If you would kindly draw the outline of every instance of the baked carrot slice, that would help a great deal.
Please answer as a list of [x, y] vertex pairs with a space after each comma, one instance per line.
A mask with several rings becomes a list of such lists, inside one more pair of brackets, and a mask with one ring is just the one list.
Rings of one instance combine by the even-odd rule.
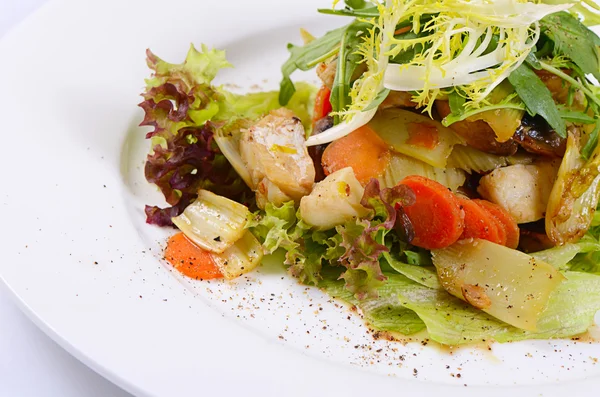
[[332, 106], [330, 100], [331, 90], [326, 86], [322, 86], [318, 92], [315, 99], [315, 103], [313, 113], [313, 125], [318, 121], [324, 117], [328, 116], [332, 110]]
[[322, 159], [322, 165], [326, 175], [347, 167], [352, 167], [356, 177], [361, 184], [366, 185], [371, 178], [376, 178], [382, 175], [386, 168], [390, 160], [390, 150], [386, 144], [373, 129], [368, 126], [364, 126], [333, 142], [325, 149]]
[[504, 245], [515, 250], [518, 246], [520, 237], [520, 231], [518, 225], [512, 216], [502, 207], [486, 200], [480, 200], [478, 199], [473, 201], [492, 214], [504, 228], [506, 235], [506, 242]]
[[164, 254], [164, 258], [183, 274], [191, 278], [198, 279], [207, 279], [222, 278], [223, 276], [213, 259], [211, 253], [199, 247], [189, 240], [184, 234], [180, 232], [172, 236], [168, 241]]
[[506, 227], [499, 219], [486, 209], [485, 209], [492, 217], [496, 224], [498, 229], [499, 239], [499, 240], [498, 244], [502, 245], [507, 246], [507, 237], [508, 239]]
[[506, 232], [503, 229], [501, 233], [499, 229], [504, 227], [497, 221], [493, 215], [481, 206], [469, 199], [459, 198], [459, 202], [464, 212], [464, 223], [465, 225], [463, 233], [459, 239], [474, 238], [484, 239], [502, 245], [505, 243]]
[[413, 226], [416, 235], [411, 244], [428, 249], [436, 249], [446, 247], [457, 241], [463, 233], [464, 227], [464, 213], [456, 196], [444, 186], [437, 182], [421, 176], [408, 176], [399, 183], [409, 187], [414, 191], [416, 198], [415, 204], [405, 207], [404, 209]]

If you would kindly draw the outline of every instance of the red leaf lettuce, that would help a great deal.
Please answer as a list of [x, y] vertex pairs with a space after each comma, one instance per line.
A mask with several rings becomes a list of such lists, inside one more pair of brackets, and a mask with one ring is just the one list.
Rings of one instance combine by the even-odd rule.
[[183, 64], [178, 65], [166, 63], [148, 50], [147, 55], [147, 63], [154, 73], [152, 77], [146, 81], [147, 89], [143, 95], [144, 101], [139, 105], [146, 113], [141, 125], [154, 127], [145, 137], [152, 139], [153, 149], [147, 157], [145, 168], [145, 176], [148, 181], [157, 185], [171, 206], [163, 209], [156, 207], [146, 206], [147, 223], [163, 226], [172, 226], [171, 218], [180, 214], [197, 196], [197, 191], [201, 188], [212, 190], [216, 193], [244, 203], [250, 200], [253, 194], [240, 178], [214, 142], [214, 127], [207, 124], [220, 110], [219, 104], [225, 97], [210, 84], [219, 69], [230, 66], [222, 51], [208, 50], [205, 46], [200, 53], [192, 45]]

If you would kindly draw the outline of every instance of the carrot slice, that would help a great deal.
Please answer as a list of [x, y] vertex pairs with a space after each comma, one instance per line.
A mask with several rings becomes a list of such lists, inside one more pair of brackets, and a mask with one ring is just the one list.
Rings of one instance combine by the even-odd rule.
[[486, 208], [486, 212], [488, 212], [492, 217], [497, 226], [497, 228], [499, 236], [499, 240], [498, 244], [502, 245], [507, 246], [507, 240], [508, 236], [507, 235], [508, 233], [505, 225], [495, 216], [489, 211]]
[[376, 178], [383, 174], [390, 160], [390, 150], [386, 144], [372, 128], [364, 126], [337, 140], [332, 143], [325, 149], [322, 159], [322, 165], [326, 175], [347, 167], [352, 167], [356, 177], [361, 184], [366, 185], [371, 178]]
[[458, 198], [444, 186], [430, 179], [420, 176], [409, 176], [399, 183], [409, 187], [414, 191], [416, 198], [416, 203], [404, 209], [413, 226], [415, 233], [415, 237], [411, 244], [428, 249], [434, 249], [446, 247], [457, 241], [463, 233], [464, 227], [464, 213], [461, 208]]
[[500, 228], [503, 228], [493, 215], [481, 206], [468, 199], [458, 198], [465, 215], [464, 221], [465, 225], [463, 233], [460, 238], [462, 239], [471, 238], [475, 238], [484, 239], [499, 244], [503, 245], [505, 241], [506, 233], [503, 229], [500, 233]]
[[312, 121], [314, 127], [315, 123], [324, 117], [329, 115], [332, 110], [332, 106], [330, 100], [331, 90], [326, 86], [322, 86], [316, 95]]
[[408, 123], [407, 126], [409, 137], [406, 141], [406, 145], [407, 144], [415, 146], [420, 146], [431, 150], [435, 148], [439, 143], [439, 134], [436, 126], [431, 124], [423, 123]]
[[189, 240], [184, 234], [180, 232], [174, 235], [168, 240], [164, 255], [164, 258], [183, 274], [194, 279], [207, 279], [222, 278], [223, 276], [213, 259], [211, 253], [199, 247]]
[[493, 215], [504, 228], [506, 232], [506, 242], [504, 245], [515, 250], [518, 246], [520, 237], [520, 231], [517, 223], [513, 217], [502, 207], [486, 200], [478, 200], [472, 200], [477, 204], [484, 208]]
[[394, 32], [394, 35], [398, 35], [409, 32], [412, 28], [412, 26], [405, 26], [405, 27], [398, 29]]

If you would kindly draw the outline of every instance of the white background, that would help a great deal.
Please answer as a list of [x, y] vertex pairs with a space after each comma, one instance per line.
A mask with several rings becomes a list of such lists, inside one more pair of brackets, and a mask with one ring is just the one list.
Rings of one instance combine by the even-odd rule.
[[[95, 373], [70, 355], [39, 330], [15, 305], [4, 289], [0, 286], [0, 397], [54, 396], [59, 397], [126, 397], [131, 396]], [[46, 0], [0, 0], [0, 40], [20, 21], [48, 1]]]

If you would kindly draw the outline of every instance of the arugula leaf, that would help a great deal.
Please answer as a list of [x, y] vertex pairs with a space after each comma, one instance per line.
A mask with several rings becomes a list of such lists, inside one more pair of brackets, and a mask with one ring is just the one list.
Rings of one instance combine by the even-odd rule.
[[597, 47], [598, 37], [575, 17], [567, 12], [559, 12], [544, 17], [540, 22], [540, 27], [542, 32], [553, 41], [555, 45], [554, 50], [555, 55], [563, 55], [569, 58], [587, 74], [591, 74], [598, 79], [600, 79], [600, 55]]
[[329, 8], [323, 9], [318, 9], [318, 12], [323, 14], [332, 15], [345, 16], [367, 18], [374, 18], [379, 17], [379, 12], [377, 6], [368, 7], [359, 9], [355, 8], [355, 9], [346, 8], [342, 9], [333, 9]]
[[350, 102], [349, 94], [351, 87], [352, 79], [357, 67], [362, 59], [362, 56], [355, 51], [369, 25], [367, 23], [355, 21], [348, 26], [341, 39], [340, 48], [338, 57], [336, 74], [333, 84], [330, 100], [333, 112], [339, 112], [344, 110]]
[[587, 160], [591, 157], [598, 143], [598, 137], [600, 130], [600, 119], [596, 122], [596, 126], [590, 135], [585, 145], [582, 149], [581, 153], [583, 158]]
[[366, 7], [367, 3], [365, 0], [345, 0], [345, 4], [349, 7], [355, 9], [362, 9]]
[[464, 111], [464, 105], [466, 101], [465, 98], [455, 91], [452, 91], [449, 95], [449, 104], [451, 111], [451, 113], [455, 115], [459, 115], [463, 113]]
[[532, 116], [539, 115], [543, 117], [557, 133], [561, 137], [566, 137], [566, 125], [559, 112], [550, 92], [541, 80], [526, 64], [522, 64], [507, 77], [517, 93], [526, 106], [528, 111]]
[[559, 107], [559, 112], [561, 117], [565, 120], [573, 123], [586, 124], [595, 124], [597, 120], [593, 117], [592, 117], [585, 113], [580, 111], [572, 111], [565, 107]]
[[528, 55], [525, 61], [530, 67], [536, 70], [540, 70], [541, 69], [541, 65], [539, 61], [538, 57], [532, 50]]
[[298, 70], [306, 71], [309, 70], [319, 63], [329, 58], [338, 52], [341, 39], [348, 26], [345, 26], [328, 32], [323, 36], [303, 46], [297, 46], [292, 44], [288, 44], [288, 49], [290, 56], [287, 61], [283, 64], [282, 69], [283, 78], [280, 84], [279, 102], [283, 107], [287, 104], [295, 92], [295, 87], [290, 77], [292, 73]]
[[[569, 4], [570, 3], [574, 5], [568, 10], [570, 13], [579, 17], [582, 19], [582, 23], [587, 26], [592, 26], [600, 24], [600, 14], [597, 12], [600, 11], [600, 5], [597, 4], [596, 0], [569, 0]], [[542, 3], [547, 4], [563, 4], [565, 0], [542, 0]], [[586, 5], [582, 4], [585, 3]]]

